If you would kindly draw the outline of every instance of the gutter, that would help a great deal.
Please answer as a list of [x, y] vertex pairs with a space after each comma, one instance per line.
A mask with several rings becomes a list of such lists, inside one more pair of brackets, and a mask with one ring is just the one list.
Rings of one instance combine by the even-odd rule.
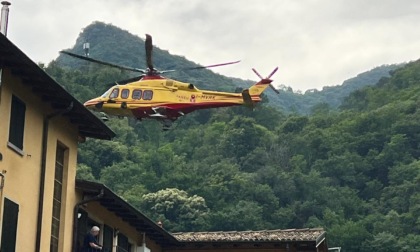
[[39, 195], [38, 207], [37, 226], [36, 237], [36, 241], [35, 252], [41, 252], [41, 242], [42, 226], [43, 208], [45, 185], [46, 164], [47, 154], [48, 133], [49, 129], [49, 121], [55, 117], [71, 111], [73, 107], [73, 102], [71, 102], [67, 108], [63, 110], [55, 112], [46, 116], [44, 119], [43, 127], [42, 144], [41, 168]]
[[73, 236], [72, 249], [71, 251], [77, 252], [77, 240], [78, 222], [78, 211], [81, 205], [85, 204], [89, 202], [96, 201], [100, 199], [104, 196], [104, 189], [102, 188], [99, 194], [91, 198], [84, 200], [83, 200], [75, 205], [73, 215]]

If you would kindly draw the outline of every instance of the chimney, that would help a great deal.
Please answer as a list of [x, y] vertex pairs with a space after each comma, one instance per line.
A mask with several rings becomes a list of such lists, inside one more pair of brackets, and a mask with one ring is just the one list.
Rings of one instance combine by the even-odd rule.
[[9, 5], [11, 5], [11, 3], [7, 1], [2, 1], [1, 3], [3, 6], [1, 10], [0, 30], [0, 32], [6, 36], [7, 36], [8, 19], [9, 9]]

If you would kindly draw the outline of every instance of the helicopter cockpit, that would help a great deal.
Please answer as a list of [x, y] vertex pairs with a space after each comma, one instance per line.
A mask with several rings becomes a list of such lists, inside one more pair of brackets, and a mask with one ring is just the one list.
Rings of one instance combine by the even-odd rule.
[[107, 98], [109, 95], [111, 91], [111, 89], [108, 90], [103, 94], [99, 97], [103, 98]]
[[99, 97], [103, 98], [107, 98], [112, 99], [118, 98], [119, 94], [119, 88], [117, 87], [112, 87]]

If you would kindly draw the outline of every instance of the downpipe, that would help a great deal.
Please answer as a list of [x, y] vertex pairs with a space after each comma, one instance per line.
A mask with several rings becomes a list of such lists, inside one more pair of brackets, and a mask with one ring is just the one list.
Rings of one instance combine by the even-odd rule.
[[54, 118], [58, 116], [71, 111], [73, 107], [73, 102], [71, 102], [67, 108], [63, 110], [55, 112], [46, 116], [44, 119], [43, 126], [42, 145], [41, 168], [40, 183], [39, 192], [40, 194], [38, 204], [37, 228], [36, 235], [36, 241], [35, 252], [41, 252], [41, 247], [40, 249], [41, 244], [42, 224], [43, 208], [45, 185], [46, 162], [47, 156], [48, 133], [49, 127], [49, 121]]

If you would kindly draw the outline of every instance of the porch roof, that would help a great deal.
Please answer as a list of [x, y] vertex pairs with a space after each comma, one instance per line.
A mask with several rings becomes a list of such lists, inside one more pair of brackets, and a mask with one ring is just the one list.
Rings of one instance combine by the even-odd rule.
[[179, 241], [169, 232], [159, 226], [153, 221], [117, 195], [107, 187], [100, 183], [82, 180], [76, 180], [76, 188], [82, 191], [87, 197], [97, 195], [103, 190], [103, 196], [97, 201], [109, 211], [112, 212], [133, 227], [140, 233], [145, 232], [147, 237], [155, 241], [155, 242], [163, 247], [179, 243]]

